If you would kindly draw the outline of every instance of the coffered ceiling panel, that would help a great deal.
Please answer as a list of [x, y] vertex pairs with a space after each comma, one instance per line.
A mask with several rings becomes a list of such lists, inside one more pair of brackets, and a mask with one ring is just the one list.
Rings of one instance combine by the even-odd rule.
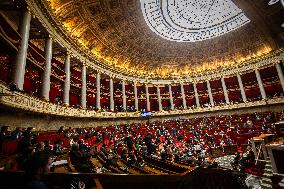
[[[128, 70], [134, 72], [139, 75], [156, 76], [163, 78], [179, 76], [187, 76], [228, 67], [234, 66], [252, 58], [258, 57], [278, 48], [275, 44], [272, 37], [267, 35], [269, 28], [264, 29], [255, 20], [251, 20], [248, 15], [239, 8], [230, 0], [204, 1], [194, 1], [184, 0], [180, 1], [170, 0], [161, 0], [157, 1], [149, 0], [145, 1], [131, 0], [44, 0], [47, 7], [52, 11], [56, 18], [57, 22], [68, 30], [70, 36], [74, 40], [78, 40], [82, 45], [86, 46], [93, 55], [109, 65], [112, 65], [118, 69]], [[209, 28], [207, 36], [197, 38], [191, 42], [179, 42], [183, 40], [170, 40], [163, 36], [158, 32], [154, 32], [152, 28], [148, 26], [149, 22], [143, 15], [141, 6], [145, 3], [156, 2], [152, 5], [157, 7], [157, 2], [170, 5], [168, 19], [180, 27], [184, 27], [184, 31], [195, 29], [200, 29]], [[267, 16], [278, 15], [281, 9], [280, 5]], [[268, 5], [264, 3], [260, 10], [265, 11]], [[234, 25], [230, 23], [235, 19]], [[212, 32], [216, 29], [216, 33]]]

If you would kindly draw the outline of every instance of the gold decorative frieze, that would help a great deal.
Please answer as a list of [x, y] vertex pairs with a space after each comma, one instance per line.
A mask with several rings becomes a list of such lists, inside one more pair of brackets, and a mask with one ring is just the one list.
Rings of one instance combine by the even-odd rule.
[[[16, 92], [12, 92], [4, 85], [0, 83], [0, 91], [1, 95], [0, 100], [0, 104], [10, 107], [26, 111], [45, 114], [50, 115], [54, 115], [67, 117], [90, 118], [136, 118], [140, 117], [140, 112], [119, 112], [115, 113], [111, 112], [98, 112], [90, 110], [84, 109], [79, 109], [60, 105], [51, 103], [22, 93]], [[182, 110], [162, 111], [152, 113], [152, 116], [161, 116], [176, 115], [197, 113], [206, 112], [210, 112], [236, 109], [252, 107], [256, 107], [275, 104], [284, 104], [284, 98], [270, 99], [252, 102], [241, 103], [235, 104], [229, 104], [220, 106], [208, 107], [200, 108], [202, 107], [192, 109], [190, 108]]]
[[133, 112], [135, 113], [121, 113], [103, 112], [99, 112], [83, 109], [78, 109], [51, 103], [22, 93], [16, 92], [10, 92], [10, 91], [5, 85], [1, 84], [0, 85], [0, 91], [2, 95], [1, 94], [0, 100], [0, 104], [11, 107], [24, 110], [25, 111], [40, 113], [68, 117], [72, 117], [105, 118], [129, 117], [139, 117], [139, 113]]

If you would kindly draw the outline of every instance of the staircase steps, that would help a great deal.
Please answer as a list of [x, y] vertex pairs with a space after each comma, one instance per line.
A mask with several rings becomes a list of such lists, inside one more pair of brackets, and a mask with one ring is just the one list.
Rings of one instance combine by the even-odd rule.
[[266, 161], [266, 164], [265, 165], [263, 177], [261, 179], [261, 188], [264, 189], [271, 189], [272, 187], [272, 182], [270, 178], [272, 175], [273, 177], [273, 173], [271, 163], [270, 161]]

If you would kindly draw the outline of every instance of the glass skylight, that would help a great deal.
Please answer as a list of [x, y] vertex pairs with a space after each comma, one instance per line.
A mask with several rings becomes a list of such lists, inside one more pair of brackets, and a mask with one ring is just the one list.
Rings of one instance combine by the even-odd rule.
[[142, 12], [145, 20], [150, 29], [158, 35], [170, 41], [185, 42], [193, 42], [200, 41], [216, 37], [234, 30], [246, 24], [250, 21], [238, 7], [230, 0], [140, 0]]

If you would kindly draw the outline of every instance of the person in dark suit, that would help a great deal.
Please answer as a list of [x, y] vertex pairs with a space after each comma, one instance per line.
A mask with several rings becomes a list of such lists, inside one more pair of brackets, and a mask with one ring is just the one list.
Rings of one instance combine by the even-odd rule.
[[25, 168], [26, 183], [24, 184], [24, 188], [27, 189], [46, 189], [53, 188], [47, 181], [43, 179], [43, 176], [49, 172], [49, 169], [52, 162], [52, 160], [48, 153], [46, 153], [42, 151], [43, 152], [37, 152], [32, 155], [31, 156], [27, 161]]

